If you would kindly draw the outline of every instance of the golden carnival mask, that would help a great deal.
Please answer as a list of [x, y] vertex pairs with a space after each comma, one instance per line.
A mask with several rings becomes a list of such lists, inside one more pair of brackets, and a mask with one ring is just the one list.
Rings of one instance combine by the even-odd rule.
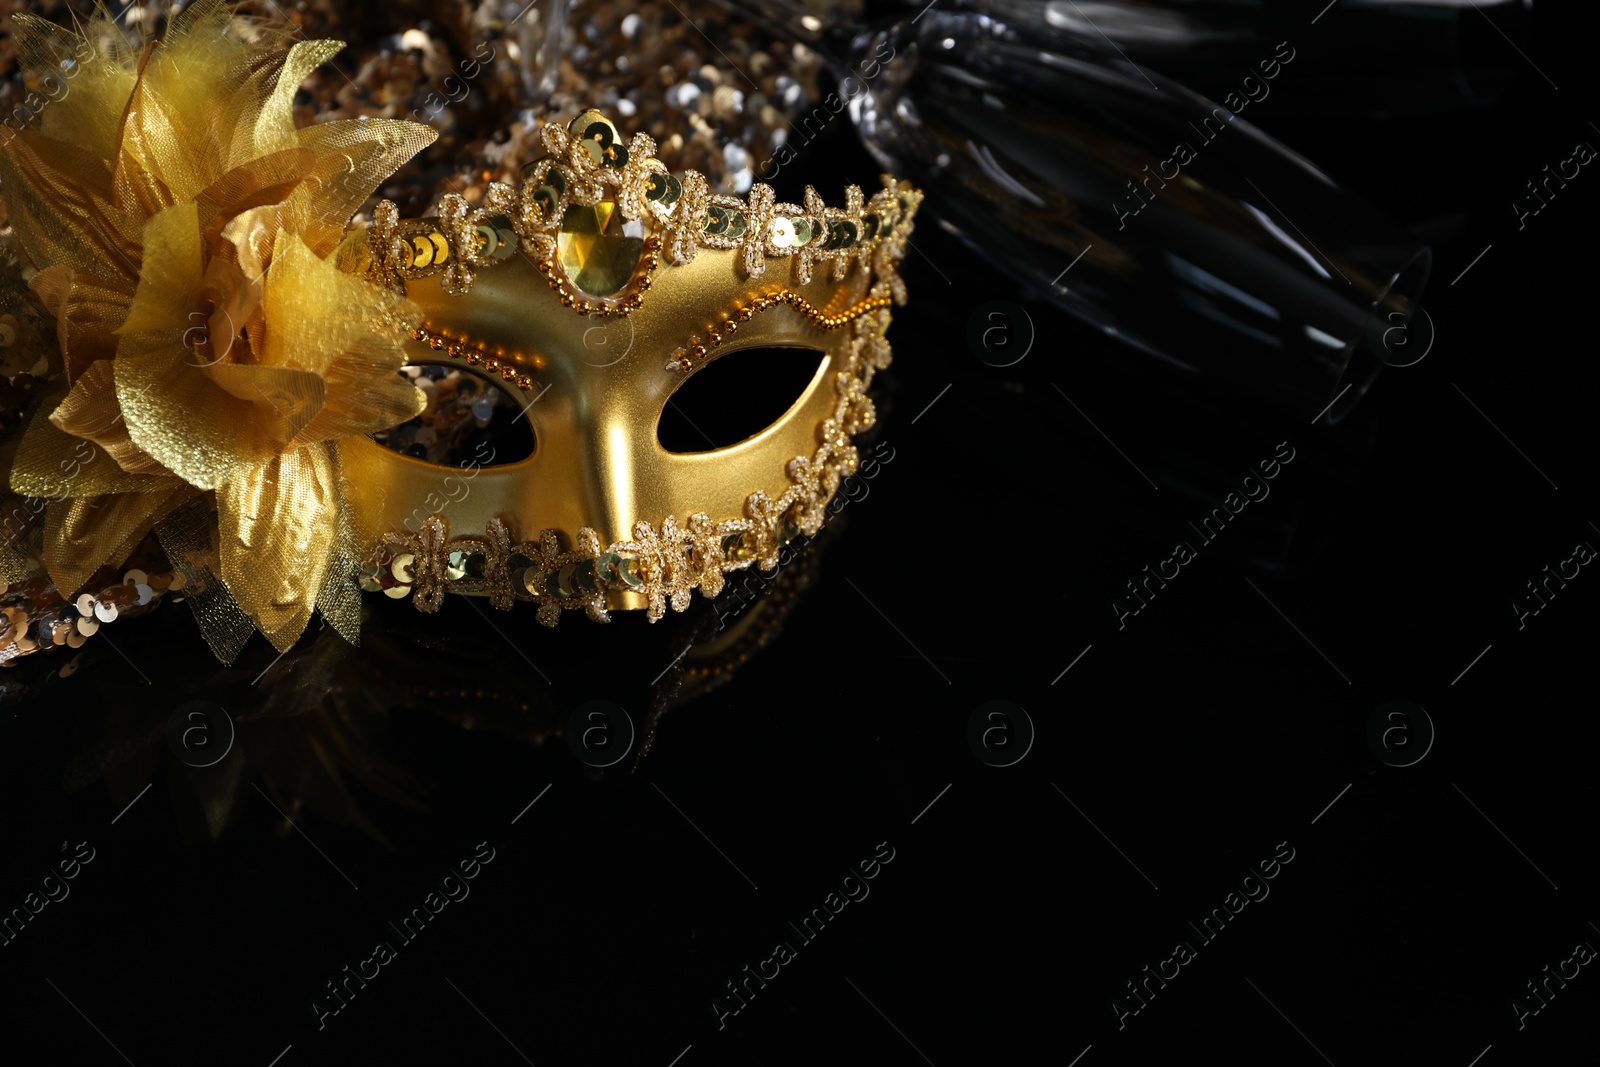
[[[385, 545], [364, 580], [397, 596], [412, 588], [419, 609], [436, 611], [446, 591], [485, 594], [500, 608], [528, 599], [548, 626], [571, 608], [603, 622], [611, 608], [644, 608], [652, 620], [686, 607], [692, 590], [716, 597], [731, 569], [775, 566], [780, 545], [798, 533], [815, 534], [840, 480], [857, 469], [852, 435], [873, 424], [866, 386], [888, 360], [888, 307], [905, 293], [896, 271], [919, 196], [889, 177], [869, 202], [852, 186], [842, 208], [827, 208], [809, 188], [803, 205], [777, 203], [769, 186], [755, 185], [746, 199], [711, 195], [698, 172], [675, 176], [655, 157], [655, 142], [642, 132], [625, 143], [611, 121], [594, 111], [542, 129], [545, 157], [527, 167], [520, 190], [492, 184], [482, 208], [447, 196], [436, 219], [399, 221], [391, 204], [380, 205], [365, 251], [367, 273], [400, 289], [423, 310], [411, 358], [441, 352], [508, 385], [534, 428], [535, 450], [526, 460], [474, 471], [472, 480], [357, 437], [340, 443], [351, 519], [358, 538]], [[790, 346], [824, 352], [820, 366], [799, 399], [771, 427], [731, 447], [684, 454], [665, 450], [656, 427], [674, 390], [706, 364], [745, 349]]]
[[[731, 570], [775, 567], [782, 544], [821, 527], [829, 500], [859, 461], [851, 438], [875, 421], [867, 386], [889, 360], [889, 307], [906, 299], [898, 269], [922, 194], [888, 177], [869, 199], [853, 185], [835, 208], [807, 187], [803, 204], [780, 203], [759, 183], [743, 198], [713, 194], [699, 172], [670, 173], [647, 134], [625, 137], [597, 111], [541, 128], [543, 156], [525, 168], [519, 188], [492, 182], [480, 205], [446, 196], [435, 218], [401, 220], [392, 202], [380, 202], [370, 227], [348, 233], [345, 223], [387, 176], [434, 137], [426, 126], [382, 119], [295, 127], [291, 107], [299, 81], [340, 47], [333, 41], [240, 40], [223, 0], [200, 0], [174, 16], [164, 37], [136, 52], [104, 43], [105, 25], [78, 36], [27, 15], [12, 18], [23, 67], [72, 83], [0, 152], [0, 188], [28, 271], [33, 313], [19, 306], [0, 351], [13, 403], [0, 420], [27, 429], [0, 452], [11, 494], [0, 561], [0, 662], [37, 650], [78, 646], [102, 624], [142, 613], [173, 594], [189, 599], [211, 648], [228, 661], [256, 629], [287, 650], [318, 609], [351, 642], [359, 638], [359, 588], [438, 610], [447, 591], [486, 596], [501, 610], [529, 600], [546, 626], [574, 608], [601, 622], [615, 609], [686, 610], [693, 590], [714, 598]], [[675, 390], [708, 364], [745, 349], [809, 348], [822, 362], [797, 400], [768, 428], [729, 447], [686, 453], [663, 448], [656, 427]], [[440, 410], [436, 380], [419, 367], [449, 365], [452, 381], [492, 381], [533, 430], [533, 453], [503, 465], [438, 463], [375, 441]]]

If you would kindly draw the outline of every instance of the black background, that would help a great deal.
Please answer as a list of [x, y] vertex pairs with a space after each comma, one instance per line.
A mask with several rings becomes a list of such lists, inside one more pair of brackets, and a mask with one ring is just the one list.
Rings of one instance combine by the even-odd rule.
[[[1593, 583], [1587, 567], [1521, 628], [1509, 602], [1581, 542], [1600, 546], [1594, 467], [1593, 177], [1587, 169], [1520, 231], [1510, 199], [1581, 140], [1598, 145], [1591, 50], [1574, 9], [1541, 4], [1518, 87], [1494, 109], [1443, 119], [1264, 126], [1437, 244], [1426, 306], [1438, 336], [1420, 364], [1386, 369], [1350, 419], [1313, 425], [1192, 391], [1008, 285], [925, 219], [904, 268], [913, 302], [896, 318], [877, 435], [894, 454], [844, 514], [784, 632], [721, 688], [666, 715], [649, 756], [596, 774], [574, 759], [558, 728], [584, 700], [613, 700], [642, 725], [655, 676], [673, 660], [672, 623], [541, 629], [527, 612], [485, 621], [460, 602], [429, 618], [404, 603], [376, 602], [358, 665], [379, 696], [241, 724], [236, 808], [217, 840], [195, 831], [195, 799], [211, 787], [169, 752], [161, 726], [183, 700], [203, 695], [242, 719], [293, 693], [315, 664], [254, 641], [231, 670], [217, 667], [184, 610], [161, 611], [63, 680], [22, 665], [6, 675], [2, 908], [18, 907], [69, 841], [91, 843], [95, 859], [0, 955], [15, 1062], [130, 1063], [638, 1063], [1144, 1063], [1175, 1054], [1285, 1063], [1539, 1063], [1593, 1060], [1600, 979], [1588, 966], [1520, 1029], [1510, 1003], [1583, 940], [1600, 946], [1594, 877]], [[410, 778], [420, 806], [400, 805], [345, 776], [374, 833], [314, 805], [284, 824], [295, 758], [313, 762], [320, 735], [355, 736]], [[1282, 440], [1296, 451], [1271, 488], [1121, 630], [1109, 603]], [[993, 698], [1023, 706], [1038, 733], [1025, 759], [1005, 769], [985, 766], [967, 745], [968, 716]], [[963, 340], [975, 309], [998, 298], [1023, 306], [1036, 336], [1027, 358], [1004, 370], [984, 364]], [[1366, 740], [1372, 711], [1395, 698], [1426, 708], [1435, 737], [1420, 763], [1387, 767]], [[792, 168], [823, 189], [878, 173], [842, 119]], [[895, 851], [869, 888], [806, 946], [788, 930], [882, 841]], [[411, 945], [388, 930], [482, 841], [495, 857]], [[1188, 929], [1283, 842], [1294, 857], [1212, 944]], [[798, 956], [720, 1030], [711, 1000], [784, 939]], [[310, 1002], [385, 939], [398, 957], [319, 1030]], [[1120, 1029], [1112, 1001], [1186, 939], [1198, 956]], [[256, 789], [257, 755], [278, 768], [270, 789]]]

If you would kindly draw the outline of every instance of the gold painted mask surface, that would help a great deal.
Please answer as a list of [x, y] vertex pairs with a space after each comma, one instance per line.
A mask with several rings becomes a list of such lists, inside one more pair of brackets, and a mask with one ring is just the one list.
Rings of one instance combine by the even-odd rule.
[[[526, 170], [520, 190], [493, 184], [479, 209], [447, 197], [435, 219], [399, 220], [392, 205], [381, 204], [370, 232], [347, 243], [344, 265], [403, 292], [424, 314], [409, 343], [412, 363], [449, 363], [504, 387], [534, 431], [533, 454], [500, 466], [449, 467], [402, 455], [366, 438], [340, 441], [348, 514], [357, 543], [375, 544], [362, 585], [437, 611], [446, 591], [488, 596], [501, 609], [532, 600], [546, 626], [573, 608], [603, 622], [614, 609], [644, 609], [651, 620], [687, 607], [693, 589], [715, 597], [731, 570], [774, 567], [785, 541], [820, 529], [829, 500], [859, 461], [851, 438], [875, 422], [867, 387], [889, 360], [889, 307], [906, 297], [897, 270], [921, 195], [890, 177], [869, 201], [852, 185], [843, 208], [827, 208], [809, 187], [803, 204], [778, 204], [770, 187], [757, 184], [745, 199], [711, 195], [700, 174], [670, 175], [644, 133], [625, 144], [613, 124], [595, 111], [543, 129], [545, 156]], [[704, 366], [742, 350], [791, 346], [821, 353], [821, 364], [799, 397], [767, 428], [731, 446], [690, 453], [670, 452], [658, 441], [657, 426], [673, 393]]]

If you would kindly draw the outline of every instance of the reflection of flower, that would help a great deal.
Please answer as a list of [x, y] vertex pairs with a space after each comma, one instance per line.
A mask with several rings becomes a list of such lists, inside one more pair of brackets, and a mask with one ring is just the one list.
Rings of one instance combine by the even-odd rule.
[[[0, 184], [18, 241], [39, 272], [30, 283], [57, 319], [66, 389], [32, 421], [9, 478], [13, 490], [48, 498], [43, 561], [56, 587], [69, 596], [103, 565], [115, 565], [157, 523], [204, 493], [216, 505], [216, 567], [228, 594], [278, 649], [287, 649], [303, 631], [335, 567], [341, 513], [336, 440], [392, 427], [422, 410], [420, 391], [395, 373], [404, 361], [401, 329], [419, 321], [414, 306], [334, 266], [345, 223], [391, 172], [434, 138], [431, 129], [408, 122], [360, 119], [296, 129], [291, 112], [298, 83], [343, 46], [332, 41], [289, 44], [278, 34], [250, 43], [232, 33], [230, 9], [220, 0], [199, 0], [174, 16], [164, 37], [138, 51], [99, 48], [82, 66], [73, 88], [0, 153]], [[31, 16], [13, 16], [18, 53], [29, 66], [50, 68], [119, 33], [107, 22], [92, 24], [84, 39]], [[94, 442], [109, 458], [71, 466], [59, 462], [82, 438]]]

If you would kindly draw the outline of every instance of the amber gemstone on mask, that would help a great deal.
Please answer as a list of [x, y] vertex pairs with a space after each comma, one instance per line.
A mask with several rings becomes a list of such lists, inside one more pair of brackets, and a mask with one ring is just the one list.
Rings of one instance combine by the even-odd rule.
[[615, 201], [600, 201], [591, 206], [571, 206], [564, 213], [558, 241], [561, 264], [566, 275], [576, 287], [593, 296], [609, 296], [623, 289], [632, 278], [643, 250], [644, 232], [641, 220], [625, 220]]

